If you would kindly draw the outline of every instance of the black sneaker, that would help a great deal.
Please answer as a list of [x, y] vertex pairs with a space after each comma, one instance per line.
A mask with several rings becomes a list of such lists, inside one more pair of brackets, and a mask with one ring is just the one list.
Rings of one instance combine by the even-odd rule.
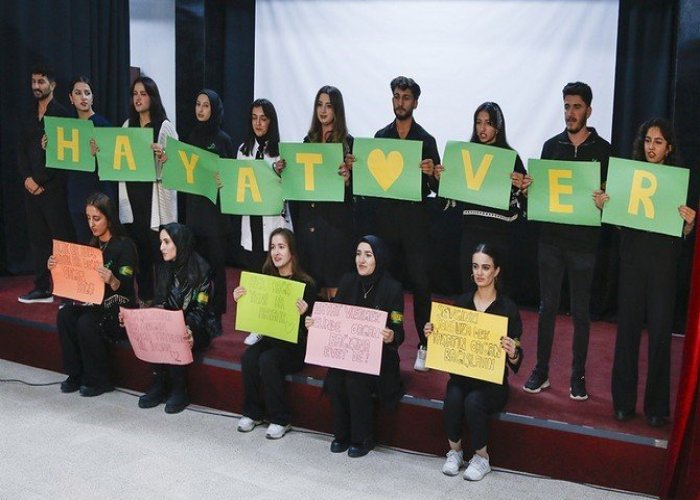
[[69, 376], [60, 384], [60, 389], [62, 393], [71, 393], [75, 392], [79, 390], [81, 385], [79, 377]]
[[531, 374], [523, 388], [524, 391], [530, 393], [535, 394], [541, 392], [541, 390], [546, 389], [550, 387], [550, 385], [547, 374], [544, 374], [535, 369]]
[[53, 296], [50, 292], [34, 289], [28, 293], [18, 297], [19, 302], [28, 304], [33, 303], [53, 303]]
[[570, 391], [570, 398], [574, 400], [580, 401], [584, 401], [588, 399], [588, 395], [586, 390], [585, 381], [585, 376], [580, 377], [572, 378], [571, 382]]

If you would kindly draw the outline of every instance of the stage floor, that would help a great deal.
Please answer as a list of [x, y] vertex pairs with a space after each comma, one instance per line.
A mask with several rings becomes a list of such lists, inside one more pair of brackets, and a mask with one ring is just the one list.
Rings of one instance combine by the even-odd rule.
[[[672, 427], [650, 428], [642, 416], [621, 424], [614, 419], [610, 391], [611, 372], [616, 329], [615, 324], [604, 322], [592, 322], [586, 377], [589, 399], [583, 403], [569, 399], [569, 384], [572, 337], [572, 323], [570, 317], [558, 316], [550, 372], [551, 388], [536, 395], [525, 393], [522, 387], [535, 364], [537, 312], [521, 309], [523, 324], [522, 344], [525, 355], [521, 370], [510, 377], [510, 399], [505, 412], [498, 419], [589, 435], [664, 448]], [[407, 391], [404, 403], [441, 408], [448, 375], [434, 370], [422, 374], [413, 370], [417, 337], [413, 321], [411, 294], [406, 294], [405, 313], [406, 340], [400, 349], [402, 372]], [[29, 276], [0, 278], [0, 315], [54, 330], [58, 304], [22, 304], [17, 302], [17, 296], [30, 290], [32, 282]], [[215, 340], [210, 348], [203, 353], [202, 363], [240, 371], [240, 357], [245, 347], [243, 340], [246, 334], [234, 330], [235, 304], [229, 294], [227, 314], [223, 317], [224, 334]], [[675, 335], [672, 341], [671, 408], [674, 408], [684, 337]], [[324, 376], [325, 368], [308, 365], [302, 373], [293, 376], [293, 380], [319, 386]], [[643, 401], [643, 390], [646, 378], [646, 335], [643, 335], [640, 358], [639, 394], [637, 411], [641, 412]], [[227, 283], [231, 291], [238, 282], [240, 272], [236, 269], [228, 269]]]

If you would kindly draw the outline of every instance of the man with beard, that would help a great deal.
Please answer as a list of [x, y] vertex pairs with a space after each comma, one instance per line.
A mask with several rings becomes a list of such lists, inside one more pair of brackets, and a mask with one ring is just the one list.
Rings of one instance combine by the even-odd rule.
[[33, 259], [35, 274], [34, 288], [26, 294], [20, 296], [18, 300], [23, 303], [52, 302], [50, 274], [47, 268], [47, 261], [52, 252], [52, 239], [73, 241], [72, 225], [68, 210], [65, 187], [66, 175], [64, 171], [46, 168], [45, 155], [41, 142], [44, 132], [44, 116], [68, 116], [65, 108], [55, 101], [53, 94], [56, 84], [55, 74], [48, 67], [40, 66], [34, 68], [31, 73], [31, 86], [36, 105], [31, 114], [27, 116], [23, 124], [18, 149], [18, 170], [23, 180], [28, 232]]
[[[590, 325], [589, 308], [593, 276], [600, 228], [565, 224], [541, 223], [538, 253], [540, 292], [538, 331], [537, 365], [524, 386], [525, 392], [536, 393], [549, 387], [548, 371], [554, 333], [555, 321], [560, 301], [560, 295], [564, 274], [567, 273], [570, 289], [571, 311], [574, 327], [572, 372], [570, 383], [570, 398], [579, 401], [588, 399], [585, 383], [585, 368], [588, 346]], [[594, 128], [586, 126], [591, 113], [592, 90], [587, 84], [580, 82], [566, 84], [563, 90], [566, 130], [546, 141], [541, 154], [542, 159], [573, 161], [596, 161], [601, 163], [601, 182], [604, 187], [610, 153], [610, 144], [599, 136]]]
[[424, 325], [429, 321], [431, 294], [428, 266], [429, 253], [428, 248], [429, 233], [428, 214], [426, 208], [426, 199], [432, 190], [437, 192], [437, 180], [434, 175], [434, 167], [441, 163], [435, 139], [413, 119], [413, 111], [417, 108], [421, 90], [419, 85], [411, 78], [400, 76], [392, 80], [390, 86], [392, 91], [395, 120], [375, 134], [375, 138], [390, 138], [422, 141], [422, 162], [414, 167], [422, 170], [422, 202], [414, 202], [401, 200], [377, 199], [376, 214], [377, 231], [389, 249], [392, 263], [404, 262], [407, 270], [408, 277], [413, 287], [415, 325], [419, 338], [417, 357], [414, 368], [420, 371], [426, 371], [425, 362], [427, 341], [423, 332]]

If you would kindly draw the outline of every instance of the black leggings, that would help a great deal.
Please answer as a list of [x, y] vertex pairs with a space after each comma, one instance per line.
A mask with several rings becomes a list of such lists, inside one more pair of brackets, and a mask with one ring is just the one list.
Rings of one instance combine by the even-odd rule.
[[491, 414], [501, 411], [507, 402], [509, 387], [506, 379], [503, 385], [495, 384], [455, 375], [451, 375], [447, 385], [443, 414], [445, 428], [449, 440], [455, 443], [461, 441], [465, 419], [469, 427], [471, 445], [474, 450], [478, 450], [486, 446], [488, 437], [488, 421]]

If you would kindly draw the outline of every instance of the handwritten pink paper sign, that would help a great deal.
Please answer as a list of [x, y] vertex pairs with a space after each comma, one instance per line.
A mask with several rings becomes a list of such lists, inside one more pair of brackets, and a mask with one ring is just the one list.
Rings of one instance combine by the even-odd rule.
[[101, 304], [104, 298], [105, 284], [97, 272], [98, 268], [103, 266], [103, 256], [99, 248], [76, 244], [53, 239], [53, 256], [56, 261], [56, 265], [51, 271], [53, 286], [52, 293], [57, 296], [67, 298], [86, 303]]
[[193, 363], [192, 351], [186, 339], [186, 327], [182, 310], [172, 311], [158, 308], [132, 309], [120, 308], [127, 334], [136, 357], [146, 362], [182, 365]]
[[342, 369], [379, 376], [383, 342], [381, 332], [386, 325], [387, 313], [379, 310], [334, 303], [316, 302], [313, 308], [312, 317], [315, 323], [309, 328], [305, 361], [311, 364]]

